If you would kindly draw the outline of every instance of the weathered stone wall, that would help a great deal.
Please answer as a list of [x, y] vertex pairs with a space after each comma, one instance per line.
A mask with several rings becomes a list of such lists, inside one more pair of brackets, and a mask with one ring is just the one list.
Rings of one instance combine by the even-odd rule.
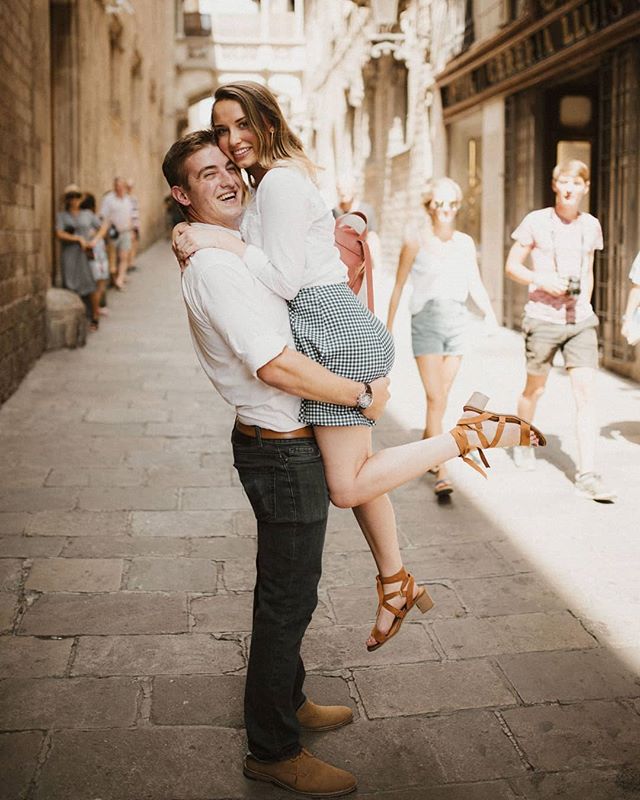
[[173, 86], [174, 82], [174, 34], [173, 3], [154, 0], [134, 0], [134, 14], [107, 15], [100, 0], [85, 0], [78, 4], [75, 37], [77, 41], [77, 95], [68, 99], [78, 120], [78, 146], [77, 165], [68, 165], [72, 171], [64, 175], [59, 169], [56, 173], [56, 194], [68, 183], [74, 181], [98, 197], [111, 188], [114, 175], [133, 179], [140, 204], [143, 246], [150, 244], [164, 231], [165, 220], [162, 199], [167, 193], [160, 167], [163, 156], [175, 137]]
[[11, 394], [43, 350], [45, 342], [45, 295], [48, 284], [51, 259], [50, 177], [51, 173], [48, 74], [49, 49], [47, 0], [4, 0], [0, 5], [0, 403]]
[[53, 223], [64, 186], [72, 181], [96, 195], [98, 202], [117, 174], [134, 180], [141, 209], [142, 247], [151, 243], [166, 229], [163, 197], [167, 194], [160, 167], [163, 154], [175, 137], [174, 98], [174, 3], [134, 0], [131, 13], [108, 14], [109, 5], [101, 0], [71, 0], [65, 3], [46, 0], [1, 0], [0, 5], [0, 404], [12, 393], [45, 347], [45, 295], [54, 275], [58, 249], [54, 242]]

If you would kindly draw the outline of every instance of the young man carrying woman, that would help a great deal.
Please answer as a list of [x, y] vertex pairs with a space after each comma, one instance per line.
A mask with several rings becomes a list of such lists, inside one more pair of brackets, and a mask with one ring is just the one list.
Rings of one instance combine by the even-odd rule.
[[389, 373], [394, 357], [392, 338], [382, 323], [361, 304], [346, 285], [346, 270], [334, 245], [334, 220], [314, 182], [315, 170], [296, 135], [290, 130], [273, 94], [264, 87], [248, 81], [221, 86], [215, 93], [212, 121], [217, 143], [223, 152], [248, 174], [255, 193], [241, 223], [242, 240], [224, 232], [179, 226], [174, 239], [177, 253], [184, 260], [204, 246], [225, 249], [242, 258], [250, 272], [272, 291], [286, 300], [296, 348], [333, 372], [364, 384], [356, 409], [304, 399], [299, 420], [312, 425], [323, 460], [332, 503], [340, 507], [352, 507], [378, 567], [377, 585], [379, 601], [376, 623], [366, 644], [369, 650], [377, 649], [398, 631], [407, 612], [417, 603], [423, 612], [432, 605], [424, 587], [418, 587], [402, 565], [393, 509], [386, 493], [456, 455], [466, 455], [469, 446], [501, 446], [545, 442], [541, 434], [532, 431], [526, 422], [511, 417], [505, 426], [495, 414], [464, 412], [478, 419], [461, 419], [453, 437], [442, 436], [373, 453], [370, 422], [362, 413], [370, 400], [368, 385], [373, 379]]

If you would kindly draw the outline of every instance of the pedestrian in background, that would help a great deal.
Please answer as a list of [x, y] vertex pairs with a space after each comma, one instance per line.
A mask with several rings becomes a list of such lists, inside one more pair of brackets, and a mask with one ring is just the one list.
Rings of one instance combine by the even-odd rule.
[[[580, 204], [589, 191], [590, 177], [588, 166], [579, 160], [567, 160], [553, 169], [552, 184], [556, 205], [529, 213], [511, 235], [515, 241], [507, 258], [506, 274], [517, 282], [528, 286], [528, 301], [525, 306], [522, 326], [525, 342], [527, 375], [525, 387], [518, 404], [518, 414], [529, 421], [533, 420], [538, 402], [543, 393], [556, 351], [561, 351], [569, 375], [576, 408], [577, 458], [576, 491], [579, 495], [601, 502], [615, 502], [616, 492], [605, 487], [601, 477], [595, 470], [595, 454], [598, 431], [596, 418], [595, 379], [598, 363], [597, 318], [591, 304], [594, 281], [594, 251], [604, 249], [601, 225], [593, 215], [580, 211]], [[535, 456], [524, 448], [514, 448], [514, 461], [521, 469], [535, 469]], [[531, 257], [532, 270], [524, 262]]]
[[108, 248], [111, 278], [114, 286], [120, 291], [124, 289], [132, 245], [133, 219], [133, 203], [126, 191], [125, 181], [119, 177], [115, 177], [113, 190], [106, 193], [102, 200], [100, 211], [100, 215], [103, 221], [108, 223]]
[[134, 181], [130, 178], [126, 180], [126, 191], [132, 205], [132, 238], [128, 269], [130, 271], [135, 271], [137, 268], [136, 262], [140, 238], [140, 220], [139, 203], [137, 197], [133, 194], [134, 185]]
[[626, 308], [622, 320], [623, 321], [621, 333], [627, 340], [629, 344], [634, 345], [640, 342], [640, 251], [633, 262], [629, 276], [632, 286], [629, 292]]
[[92, 331], [98, 329], [98, 316], [95, 310], [98, 301], [96, 283], [90, 268], [88, 252], [92, 245], [92, 234], [101, 227], [100, 222], [94, 213], [80, 208], [83, 195], [77, 184], [69, 184], [64, 191], [64, 208], [56, 216], [56, 235], [61, 243], [61, 267], [63, 287], [78, 294], [84, 302]]
[[81, 209], [91, 212], [94, 216], [94, 222], [99, 224], [98, 229], [92, 232], [91, 248], [87, 250], [90, 268], [97, 287], [93, 313], [93, 317], [104, 316], [108, 314], [106, 307], [106, 290], [109, 277], [109, 263], [104, 239], [108, 227], [106, 223], [101, 223], [96, 214], [96, 200], [93, 194], [85, 193], [80, 205]]
[[[412, 343], [413, 352], [426, 395], [426, 421], [423, 438], [437, 436], [443, 432], [443, 420], [451, 387], [459, 370], [468, 340], [469, 313], [466, 304], [469, 296], [482, 312], [488, 324], [495, 330], [498, 325], [488, 294], [482, 282], [478, 266], [474, 241], [469, 235], [456, 230], [456, 217], [462, 201], [462, 189], [452, 178], [444, 177], [429, 184], [422, 198], [425, 212], [419, 223], [408, 226], [400, 255], [395, 284], [390, 300], [386, 327], [391, 331], [405, 284], [411, 275], [413, 290], [410, 302]], [[453, 488], [444, 463], [431, 470], [438, 474], [434, 490], [437, 496], [451, 495]]]

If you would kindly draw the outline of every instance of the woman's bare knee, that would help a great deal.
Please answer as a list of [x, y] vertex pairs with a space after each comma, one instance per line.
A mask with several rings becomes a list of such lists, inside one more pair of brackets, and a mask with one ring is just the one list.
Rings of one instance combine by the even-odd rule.
[[331, 503], [336, 507], [342, 509], [347, 509], [352, 508], [360, 504], [358, 497], [352, 492], [341, 490], [331, 491], [330, 489], [329, 495]]

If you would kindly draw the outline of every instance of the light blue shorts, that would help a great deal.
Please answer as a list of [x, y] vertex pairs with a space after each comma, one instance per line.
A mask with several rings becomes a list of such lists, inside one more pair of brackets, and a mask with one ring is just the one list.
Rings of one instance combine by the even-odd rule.
[[428, 301], [418, 313], [412, 316], [411, 328], [413, 352], [414, 356], [431, 354], [448, 355], [463, 355], [467, 347], [468, 313], [466, 304], [454, 300], [444, 299], [433, 299]]

